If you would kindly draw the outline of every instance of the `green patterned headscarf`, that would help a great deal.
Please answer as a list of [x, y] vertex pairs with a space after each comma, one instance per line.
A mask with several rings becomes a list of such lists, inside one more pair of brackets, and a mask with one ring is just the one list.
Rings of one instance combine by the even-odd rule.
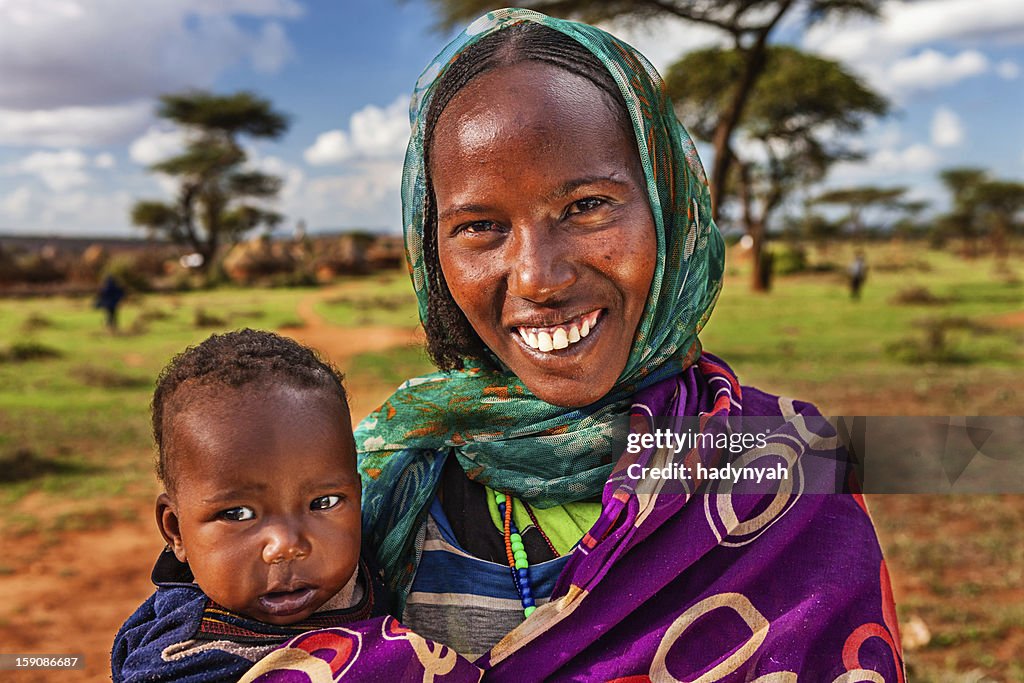
[[599, 494], [612, 469], [611, 426], [612, 418], [625, 415], [635, 391], [682, 371], [701, 354], [697, 334], [708, 318], [721, 288], [725, 248], [712, 218], [708, 184], [692, 140], [677, 119], [658, 73], [637, 50], [598, 28], [521, 9], [501, 9], [480, 17], [438, 55], [417, 82], [410, 108], [412, 135], [406, 156], [402, 192], [406, 248], [422, 321], [426, 319], [429, 283], [424, 258], [425, 203], [427, 187], [423, 148], [427, 114], [436, 84], [460, 53], [480, 39], [519, 22], [536, 22], [571, 37], [596, 56], [612, 75], [624, 98], [635, 135], [657, 233], [657, 262], [645, 309], [622, 374], [608, 394], [593, 405], [577, 409], [554, 406], [535, 397], [512, 372], [489, 370], [469, 361], [465, 370], [410, 379], [377, 411], [361, 423], [356, 434], [364, 485], [364, 521], [386, 569], [393, 571], [407, 549], [416, 524], [434, 494], [438, 473], [446, 455], [453, 452], [470, 478], [543, 508]]

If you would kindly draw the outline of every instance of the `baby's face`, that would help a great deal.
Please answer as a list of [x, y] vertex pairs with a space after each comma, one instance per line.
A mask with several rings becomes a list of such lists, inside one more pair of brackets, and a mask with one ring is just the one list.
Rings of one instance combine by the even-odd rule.
[[288, 624], [303, 621], [345, 586], [357, 568], [360, 543], [360, 482], [356, 472], [350, 420], [343, 404], [326, 392], [282, 386], [243, 387], [237, 390], [225, 387], [194, 392], [190, 404], [174, 415], [165, 445], [169, 449], [175, 481], [175, 492], [158, 500], [157, 519], [179, 560], [188, 562], [200, 589], [220, 605], [269, 624]]

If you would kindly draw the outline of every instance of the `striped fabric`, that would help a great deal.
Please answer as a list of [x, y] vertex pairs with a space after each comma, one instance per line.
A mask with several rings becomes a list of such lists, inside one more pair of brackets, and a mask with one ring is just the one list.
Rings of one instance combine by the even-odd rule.
[[[487, 651], [523, 621], [523, 609], [508, 566], [494, 563], [474, 557], [460, 547], [439, 502], [435, 499], [425, 526], [423, 551], [402, 618], [403, 623], [423, 637], [443, 642], [473, 660]], [[548, 602], [559, 574], [570, 556], [566, 555], [530, 567], [531, 583], [537, 606]]]

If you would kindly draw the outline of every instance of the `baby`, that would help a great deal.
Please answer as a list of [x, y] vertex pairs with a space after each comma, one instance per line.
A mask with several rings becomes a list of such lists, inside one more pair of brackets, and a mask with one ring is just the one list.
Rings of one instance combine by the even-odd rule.
[[360, 559], [360, 484], [346, 394], [337, 372], [301, 344], [269, 332], [244, 330], [212, 337], [176, 356], [160, 375], [152, 402], [153, 431], [159, 454], [157, 472], [165, 490], [156, 501], [156, 522], [167, 544], [152, 573], [157, 591], [130, 617], [117, 634], [112, 653], [113, 681], [236, 680], [257, 660], [294, 635], [387, 614], [377, 578]]

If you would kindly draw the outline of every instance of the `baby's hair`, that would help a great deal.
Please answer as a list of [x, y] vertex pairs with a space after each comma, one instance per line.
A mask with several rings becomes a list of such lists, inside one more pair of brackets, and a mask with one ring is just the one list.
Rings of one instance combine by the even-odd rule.
[[222, 334], [216, 334], [176, 355], [159, 375], [152, 401], [152, 430], [158, 453], [156, 468], [157, 476], [169, 490], [173, 488], [173, 473], [168, 466], [168, 458], [164, 442], [164, 425], [170, 421], [181, 400], [175, 394], [215, 384], [236, 388], [255, 383], [272, 382], [305, 389], [322, 390], [337, 397], [343, 409], [347, 411], [347, 394], [342, 383], [343, 376], [329, 363], [321, 359], [315, 351], [291, 339], [266, 331], [245, 329]]
[[621, 127], [632, 132], [628, 110], [622, 94], [609, 71], [585, 46], [565, 34], [537, 23], [525, 21], [499, 30], [466, 48], [447, 69], [436, 85], [428, 108], [423, 141], [426, 188], [423, 245], [428, 286], [427, 317], [424, 325], [428, 352], [437, 366], [444, 371], [463, 369], [463, 358], [474, 358], [490, 369], [497, 369], [493, 356], [476, 333], [451, 295], [441, 271], [437, 241], [437, 216], [430, 170], [429, 154], [437, 121], [454, 96], [473, 79], [493, 69], [529, 61], [535, 61], [553, 65], [586, 78], [609, 96], [612, 109]]

